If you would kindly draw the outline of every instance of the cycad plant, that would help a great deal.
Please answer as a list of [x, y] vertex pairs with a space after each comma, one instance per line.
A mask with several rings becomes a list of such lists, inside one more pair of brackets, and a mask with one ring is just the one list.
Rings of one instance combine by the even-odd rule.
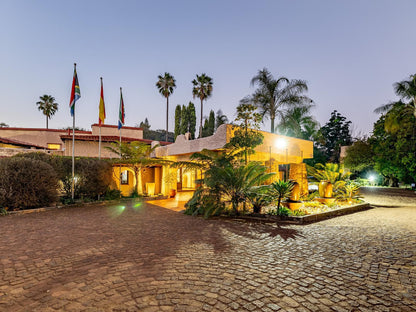
[[[273, 175], [273, 173], [266, 173], [268, 168], [257, 162], [251, 162], [246, 165], [241, 163], [238, 158], [239, 150], [226, 150], [220, 154], [208, 151], [203, 151], [200, 153], [195, 153], [192, 158], [197, 162], [197, 166], [205, 169], [202, 188], [194, 194], [194, 196], [189, 202], [187, 206], [187, 213], [192, 214], [198, 213], [203, 214], [208, 217], [214, 214], [221, 213], [227, 206], [231, 206], [231, 213], [237, 216], [240, 212], [239, 206], [248, 200], [253, 193], [256, 187], [263, 183]], [[183, 162], [182, 165], [187, 166]]]
[[277, 201], [277, 211], [278, 209], [279, 211], [281, 202], [289, 197], [294, 186], [290, 181], [287, 181], [280, 180], [273, 182], [270, 186], [269, 194]]

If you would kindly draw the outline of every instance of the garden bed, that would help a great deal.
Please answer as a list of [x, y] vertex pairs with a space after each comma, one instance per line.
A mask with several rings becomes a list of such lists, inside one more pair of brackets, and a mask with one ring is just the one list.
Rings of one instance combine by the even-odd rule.
[[236, 217], [241, 219], [257, 221], [266, 222], [282, 222], [296, 224], [304, 224], [316, 222], [335, 217], [369, 209], [371, 208], [369, 203], [361, 203], [355, 205], [347, 206], [342, 207], [328, 211], [300, 216], [283, 216], [264, 214], [255, 214]]

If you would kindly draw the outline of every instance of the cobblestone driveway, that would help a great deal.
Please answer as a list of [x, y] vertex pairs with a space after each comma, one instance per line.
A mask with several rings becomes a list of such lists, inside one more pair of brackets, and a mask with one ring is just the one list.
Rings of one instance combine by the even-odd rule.
[[25, 215], [0, 217], [0, 311], [278, 311], [416, 311], [416, 206], [386, 208], [382, 207], [305, 226], [269, 225], [219, 220], [203, 220], [147, 204], [135, 208], [130, 204], [122, 211], [119, 206], [63, 209]]

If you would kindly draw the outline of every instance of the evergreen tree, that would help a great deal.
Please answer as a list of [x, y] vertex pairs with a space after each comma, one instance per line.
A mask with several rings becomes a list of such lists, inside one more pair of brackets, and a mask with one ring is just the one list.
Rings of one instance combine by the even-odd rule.
[[147, 118], [148, 117], [146, 117], [144, 122], [140, 122], [139, 127], [143, 129], [143, 138], [147, 138], [149, 135], [150, 130], [151, 126]]
[[188, 131], [189, 133], [189, 115], [187, 107], [184, 105], [182, 106], [181, 115], [180, 133], [181, 134], [186, 134]]
[[189, 102], [188, 107], [189, 125], [188, 131], [190, 132], [192, 140], [193, 139], [195, 139], [196, 123], [196, 113], [194, 104], [191, 102]]
[[181, 134], [181, 124], [182, 122], [181, 117], [182, 119], [181, 105], [177, 105], [175, 111], [175, 125], [174, 132], [175, 140], [178, 135]]
[[204, 124], [202, 130], [202, 137], [206, 137], [209, 136], [209, 122], [207, 118], [204, 119]]
[[246, 165], [248, 162], [248, 156], [254, 153], [255, 147], [262, 144], [264, 136], [258, 131], [261, 118], [261, 114], [255, 112], [257, 108], [255, 105], [241, 102], [237, 109], [237, 117], [234, 121], [239, 122], [238, 127], [235, 131], [233, 136], [230, 140], [230, 142], [225, 145], [225, 147], [232, 148], [242, 149], [245, 163]]
[[328, 160], [335, 163], [339, 162], [340, 151], [340, 147], [350, 145], [352, 144], [352, 138], [350, 133], [350, 129], [351, 121], [347, 121], [346, 118], [339, 113], [335, 109], [331, 114], [329, 121], [319, 130], [322, 136], [323, 142], [320, 144]]
[[208, 136], [213, 135], [215, 131], [215, 114], [213, 110], [211, 110], [210, 113], [208, 120], [208, 127], [207, 132]]

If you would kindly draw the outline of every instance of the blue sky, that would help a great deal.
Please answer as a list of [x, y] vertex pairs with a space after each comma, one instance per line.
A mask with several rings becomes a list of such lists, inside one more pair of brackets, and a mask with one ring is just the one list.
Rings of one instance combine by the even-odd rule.
[[[309, 87], [308, 95], [317, 103], [314, 113], [321, 125], [328, 121], [331, 112], [335, 109], [352, 121], [354, 134], [369, 133], [378, 116], [372, 112], [377, 107], [395, 99], [392, 84], [415, 73], [416, 40], [416, 1], [410, 0], [387, 1], [381, 0], [353, 1], [299, 1], [237, 1], [37, 1], [1, 0], [0, 5], [0, 30], [2, 41], [0, 52], [0, 122], [19, 127], [45, 127], [45, 119], [35, 104], [43, 93], [52, 95], [61, 106], [49, 124], [52, 129], [72, 125], [68, 106], [74, 61], [76, 61], [82, 98], [77, 102], [76, 125], [87, 129], [98, 120], [100, 80], [103, 76], [107, 117], [106, 124], [116, 124], [119, 104], [119, 88], [123, 86], [126, 114], [126, 125], [133, 126], [148, 117], [153, 129], [165, 128], [165, 101], [155, 87], [157, 76], [167, 71], [176, 77], [177, 88], [170, 99], [170, 131], [174, 124], [174, 109], [177, 104], [187, 104], [192, 98], [192, 81], [196, 74], [205, 73], [213, 78], [214, 86], [212, 97], [204, 104], [204, 114], [221, 109], [232, 120], [235, 116], [235, 109], [240, 99], [253, 92], [249, 82], [259, 69], [267, 67], [274, 75], [307, 80]], [[195, 98], [196, 110], [199, 117], [200, 102]], [[262, 128], [270, 130], [270, 122], [266, 121]]]

